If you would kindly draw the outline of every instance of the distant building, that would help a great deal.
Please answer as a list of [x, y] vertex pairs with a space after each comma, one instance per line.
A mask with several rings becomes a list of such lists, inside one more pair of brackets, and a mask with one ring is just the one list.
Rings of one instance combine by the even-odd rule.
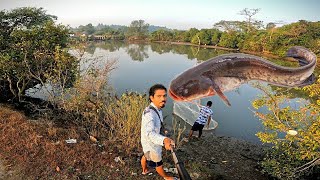
[[106, 40], [107, 38], [107, 36], [105, 35], [93, 35], [93, 40]]

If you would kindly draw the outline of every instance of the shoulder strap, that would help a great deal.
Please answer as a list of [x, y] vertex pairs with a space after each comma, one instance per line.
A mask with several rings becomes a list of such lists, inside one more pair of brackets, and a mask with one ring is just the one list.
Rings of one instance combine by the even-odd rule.
[[166, 135], [165, 130], [165, 128], [163, 122], [162, 123], [161, 118], [158, 112], [154, 107], [150, 105], [149, 108], [156, 112], [156, 114], [157, 114], [159, 118], [161, 123], [160, 134], [162, 134], [164, 137]]
[[158, 116], [161, 122], [161, 118], [158, 112], [154, 107], [150, 105], [149, 108], [156, 112], [156, 113]]

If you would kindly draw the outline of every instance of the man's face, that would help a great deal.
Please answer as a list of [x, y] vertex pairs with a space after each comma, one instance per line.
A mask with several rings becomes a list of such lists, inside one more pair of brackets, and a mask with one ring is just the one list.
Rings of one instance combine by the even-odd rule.
[[157, 91], [156, 89], [154, 96], [150, 96], [150, 98], [151, 100], [158, 109], [165, 107], [165, 106], [167, 95], [166, 91], [162, 89], [158, 89]]

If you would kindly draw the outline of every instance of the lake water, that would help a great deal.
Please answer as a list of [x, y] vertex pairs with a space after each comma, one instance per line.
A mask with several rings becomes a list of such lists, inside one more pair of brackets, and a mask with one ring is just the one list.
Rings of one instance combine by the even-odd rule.
[[[230, 52], [213, 49], [198, 48], [190, 46], [162, 44], [157, 43], [147, 44], [127, 44], [123, 42], [116, 42], [113, 41], [109, 42], [92, 43], [87, 48], [84, 57], [86, 59], [97, 61], [98, 65], [102, 66], [105, 60], [117, 60], [116, 69], [112, 71], [109, 81], [110, 84], [119, 95], [127, 91], [132, 91], [142, 93], [148, 93], [149, 88], [156, 83], [160, 83], [168, 87], [172, 79], [187, 69], [216, 56]], [[256, 143], [260, 143], [259, 139], [254, 135], [262, 129], [262, 125], [258, 118], [253, 115], [251, 103], [258, 96], [263, 93], [249, 84], [243, 84], [237, 89], [225, 93], [231, 103], [231, 107], [226, 106], [222, 100], [217, 96], [206, 98], [201, 101], [204, 106], [208, 99], [214, 102], [212, 108], [214, 114], [213, 119], [218, 122], [218, 126], [215, 130], [206, 132], [221, 136], [230, 136]], [[172, 123], [173, 102], [169, 95], [168, 100], [165, 108], [163, 109], [164, 117], [167, 116], [165, 122], [169, 127]], [[262, 107], [259, 112], [267, 112]], [[192, 126], [187, 125], [187, 133]]]
[[[102, 43], [92, 44], [88, 50], [91, 53], [90, 56], [94, 57], [98, 56], [103, 59], [118, 59], [117, 67], [112, 73], [110, 79], [110, 83], [118, 94], [128, 91], [133, 91], [147, 94], [149, 87], [156, 83], [160, 83], [168, 87], [172, 79], [182, 72], [189, 68], [194, 66], [203, 61], [221, 54], [229, 52], [212, 49], [199, 49], [196, 47], [176, 45], [146, 44], [126, 44], [118, 42], [115, 46], [110, 42]], [[262, 130], [262, 125], [258, 118], [255, 117], [252, 108], [251, 103], [261, 92], [257, 89], [252, 87], [248, 84], [244, 84], [237, 89], [233, 91], [225, 93], [232, 105], [231, 107], [226, 106], [217, 96], [211, 97], [203, 100], [203, 104], [209, 99], [213, 101], [213, 108], [214, 115], [213, 119], [217, 121], [219, 125], [214, 131], [214, 134], [234, 137], [257, 143], [261, 141], [254, 135], [260, 130]], [[173, 102], [169, 95], [168, 100], [163, 112], [165, 117], [167, 114], [166, 123], [170, 125], [172, 121], [172, 116]]]

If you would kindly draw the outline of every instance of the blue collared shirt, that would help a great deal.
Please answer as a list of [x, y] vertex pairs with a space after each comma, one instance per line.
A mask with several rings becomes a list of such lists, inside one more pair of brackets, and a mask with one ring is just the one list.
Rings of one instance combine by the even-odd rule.
[[155, 152], [160, 155], [161, 155], [162, 151], [163, 142], [166, 137], [161, 135], [160, 133], [161, 123], [163, 119], [162, 111], [157, 108], [153, 103], [149, 104], [154, 107], [158, 112], [160, 116], [160, 120], [156, 112], [148, 107], [145, 109], [142, 115], [141, 130], [141, 142], [144, 154], [145, 152], [151, 151]]

